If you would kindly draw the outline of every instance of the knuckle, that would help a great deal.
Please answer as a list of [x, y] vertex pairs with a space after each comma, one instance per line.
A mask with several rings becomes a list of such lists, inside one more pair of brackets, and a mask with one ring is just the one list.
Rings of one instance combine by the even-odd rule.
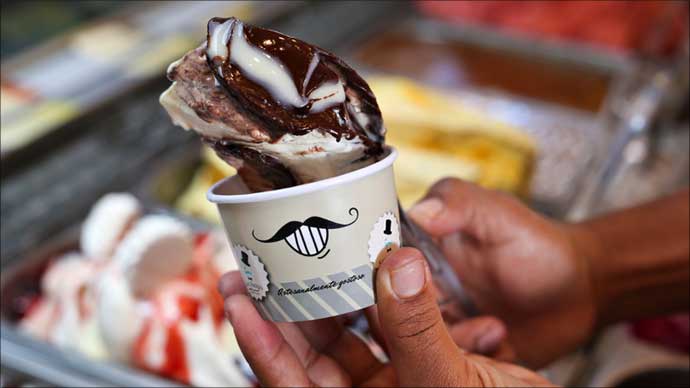
[[278, 360], [287, 350], [286, 348], [287, 344], [285, 341], [280, 341], [280, 343], [272, 349], [267, 349], [267, 353], [263, 354], [262, 353], [263, 363], [267, 365], [276, 364]]
[[397, 331], [396, 335], [400, 338], [410, 338], [420, 336], [432, 328], [437, 324], [436, 320], [428, 317], [428, 312], [423, 310], [422, 312], [416, 313], [402, 320], [397, 323]]
[[441, 325], [440, 314], [436, 312], [437, 307], [432, 305], [427, 301], [416, 301], [412, 300], [404, 303], [402, 307], [403, 311], [407, 311], [409, 314], [404, 314], [404, 318], [399, 319], [395, 324], [395, 335], [400, 339], [411, 341], [428, 342], [437, 340], [431, 334], [438, 325]]
[[345, 333], [346, 333], [345, 329], [337, 332], [337, 334], [331, 338], [324, 344], [320, 347], [320, 351], [326, 354], [334, 354], [337, 349], [341, 346], [343, 342], [346, 338]]
[[305, 352], [302, 356], [304, 368], [308, 370], [312, 368], [320, 357], [320, 353], [310, 346], [308, 346], [305, 351]]
[[478, 382], [477, 386], [488, 387], [499, 386], [497, 381], [495, 379], [493, 374], [492, 374], [484, 368], [478, 368], [474, 376]]
[[485, 190], [482, 187], [470, 182], [467, 182], [457, 178], [451, 177], [447, 177], [441, 179], [433, 185], [429, 191], [429, 195], [436, 195], [450, 206], [454, 206], [456, 204], [459, 197], [470, 196], [476, 196]]
[[492, 190], [491, 192], [494, 197], [497, 200], [507, 205], [516, 205], [520, 204], [520, 201], [512, 194], [510, 194], [506, 192], [497, 190]]
[[451, 191], [453, 191], [459, 187], [460, 187], [465, 183], [459, 179], [454, 177], [443, 177], [433, 185], [430, 191], [433, 192], [445, 193]]
[[473, 354], [466, 354], [461, 360], [458, 368], [465, 381], [465, 386], [488, 387], [506, 386], [506, 383], [497, 378], [496, 369], [490, 366], [491, 362], [487, 358]]

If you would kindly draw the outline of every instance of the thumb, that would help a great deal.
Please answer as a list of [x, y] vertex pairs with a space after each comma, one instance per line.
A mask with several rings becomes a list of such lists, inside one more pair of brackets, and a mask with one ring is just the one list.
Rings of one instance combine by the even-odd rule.
[[399, 383], [403, 386], [445, 386], [472, 385], [468, 378], [471, 367], [468, 360], [461, 353], [447, 330], [438, 307], [431, 283], [431, 276], [425, 259], [418, 250], [410, 248], [401, 248], [388, 256], [378, 269], [376, 281], [379, 320], [390, 358], [397, 375]]
[[[473, 221], [477, 220], [476, 214], [487, 210], [477, 207], [481, 205], [482, 199], [488, 193], [479, 186], [453, 178], [447, 178], [435, 183], [429, 190], [425, 198], [410, 208], [407, 214], [424, 229], [433, 236], [439, 237], [462, 230], [467, 233], [473, 234], [475, 226]], [[485, 218], [480, 216], [479, 221]]]

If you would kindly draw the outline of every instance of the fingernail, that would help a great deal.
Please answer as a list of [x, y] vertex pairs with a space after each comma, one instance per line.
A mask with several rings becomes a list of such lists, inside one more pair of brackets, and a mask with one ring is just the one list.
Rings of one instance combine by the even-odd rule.
[[489, 329], [480, 336], [476, 344], [478, 353], [487, 355], [495, 352], [504, 338], [505, 334], [505, 330], [501, 326], [497, 325], [492, 325]]
[[409, 209], [408, 214], [414, 219], [418, 221], [424, 221], [432, 219], [439, 215], [443, 210], [444, 206], [443, 202], [437, 198], [428, 198], [416, 204], [411, 208]]
[[424, 286], [426, 281], [426, 275], [425, 266], [422, 259], [416, 258], [413, 260], [401, 263], [400, 265], [392, 269], [390, 274], [392, 291], [400, 298], [409, 298], [415, 296], [420, 293]]

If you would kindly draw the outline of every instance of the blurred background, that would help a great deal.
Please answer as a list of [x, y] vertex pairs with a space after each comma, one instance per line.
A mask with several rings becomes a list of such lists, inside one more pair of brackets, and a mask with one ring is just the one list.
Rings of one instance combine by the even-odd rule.
[[[112, 343], [102, 344], [102, 333], [89, 331], [88, 313], [80, 312], [58, 337], [52, 328], [35, 329], [29, 322], [47, 296], [45, 277], [54, 272], [71, 279], [75, 269], [59, 268], [65, 253], [80, 249], [79, 226], [98, 199], [111, 192], [129, 192], [137, 198], [144, 213], [163, 214], [186, 223], [195, 235], [195, 255], [217, 242], [219, 220], [215, 207], [206, 201], [205, 192], [212, 183], [235, 172], [202, 146], [195, 135], [173, 126], [157, 99], [166, 86], [165, 67], [205, 39], [206, 21], [213, 16], [232, 16], [312, 42], [341, 56], [367, 80], [378, 99], [388, 131], [387, 142], [402, 151], [396, 167], [396, 181], [403, 206], [411, 206], [439, 177], [455, 176], [516, 195], [535, 210], [564, 221], [574, 221], [655, 198], [689, 184], [688, 63], [688, 1], [581, 1], [333, 2], [3, 1], [1, 20], [1, 142], [2, 386], [61, 385], [254, 385], [254, 380], [229, 332], [221, 350], [233, 372], [219, 372], [209, 363], [203, 373], [216, 377], [200, 381], [193, 366], [165, 352], [164, 362], [151, 362], [141, 348], [138, 356], [113, 357]], [[576, 386], [624, 385], [647, 377], [688, 380], [688, 315], [619, 325], [603, 333], [587, 347], [541, 371], [555, 383]], [[78, 304], [84, 297], [79, 284], [74, 295], [62, 296]], [[51, 313], [49, 321], [61, 321], [65, 308]], [[152, 341], [141, 333], [133, 347]], [[198, 321], [194, 314], [175, 319]], [[209, 256], [222, 255], [220, 247]]]

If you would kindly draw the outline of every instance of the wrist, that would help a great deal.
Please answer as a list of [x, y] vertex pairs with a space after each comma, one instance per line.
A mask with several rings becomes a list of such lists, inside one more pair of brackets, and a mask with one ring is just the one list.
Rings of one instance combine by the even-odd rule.
[[597, 323], [599, 327], [612, 323], [661, 315], [686, 310], [690, 299], [688, 279], [690, 274], [688, 237], [690, 232], [689, 218], [688, 191], [681, 192], [644, 205], [603, 215], [574, 226], [575, 234], [581, 256], [588, 260], [590, 276], [595, 290], [597, 310]]
[[593, 329], [595, 330], [600, 327], [605, 326], [608, 320], [605, 316], [608, 302], [606, 286], [607, 282], [601, 276], [602, 272], [598, 268], [606, 257], [605, 246], [595, 231], [587, 223], [580, 223], [578, 224], [568, 224], [567, 229], [574, 252], [573, 258], [576, 267], [580, 270], [584, 285], [589, 290], [585, 294], [590, 299], [585, 303], [589, 303], [594, 313]]

